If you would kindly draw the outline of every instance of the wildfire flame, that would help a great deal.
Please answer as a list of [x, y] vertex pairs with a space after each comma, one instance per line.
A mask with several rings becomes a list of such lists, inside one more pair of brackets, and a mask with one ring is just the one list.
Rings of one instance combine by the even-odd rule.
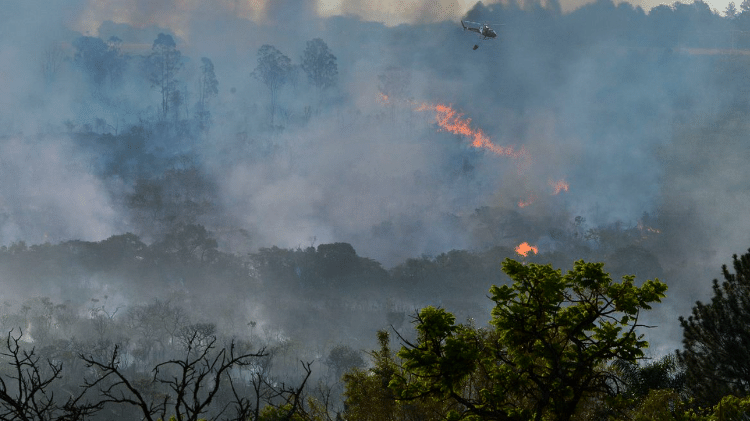
[[538, 252], [538, 247], [529, 245], [526, 241], [520, 244], [515, 248], [516, 253], [526, 258], [529, 252], [533, 252], [535, 254], [539, 253]]
[[524, 199], [519, 200], [518, 205], [520, 208], [524, 208], [530, 205], [534, 202], [536, 198], [533, 195], [528, 198], [529, 199], [523, 200]]
[[564, 180], [554, 181], [550, 180], [549, 184], [553, 189], [553, 191], [552, 195], [556, 195], [563, 191], [567, 192], [569, 188], [569, 184]]
[[659, 234], [662, 232], [658, 229], [647, 226], [642, 222], [644, 221], [639, 221], [637, 227], [641, 232], [647, 232], [652, 233]]
[[527, 157], [526, 150], [522, 147], [519, 151], [515, 150], [511, 147], [504, 147], [494, 144], [486, 134], [480, 129], [472, 129], [470, 125], [471, 119], [464, 116], [449, 106], [441, 104], [431, 104], [423, 103], [414, 111], [425, 111], [430, 110], [436, 112], [435, 121], [441, 129], [454, 134], [458, 134], [469, 138], [473, 147], [486, 149], [498, 155], [507, 156], [514, 158]]
[[[425, 102], [416, 107], [413, 111], [431, 111], [435, 113], [435, 121], [440, 130], [459, 135], [468, 139], [472, 147], [487, 150], [499, 156], [506, 156], [516, 160], [517, 171], [520, 175], [530, 168], [531, 158], [527, 150], [522, 146], [518, 149], [511, 147], [504, 147], [493, 143], [489, 136], [478, 128], [472, 128], [470, 118], [465, 117], [463, 113], [457, 111], [449, 105], [441, 104], [434, 104]], [[550, 180], [549, 183], [553, 190], [552, 195], [556, 195], [563, 191], [568, 191], [569, 185], [564, 179], [558, 181]], [[521, 208], [527, 207], [536, 201], [536, 195], [530, 194], [528, 198], [519, 200], [518, 205]], [[384, 105], [391, 103], [392, 99], [380, 91], [378, 101]], [[410, 100], [404, 100], [408, 104], [417, 104]]]

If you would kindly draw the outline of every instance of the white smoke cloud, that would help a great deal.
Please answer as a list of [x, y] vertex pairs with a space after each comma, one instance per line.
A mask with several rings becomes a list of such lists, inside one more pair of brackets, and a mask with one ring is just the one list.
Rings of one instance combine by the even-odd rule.
[[87, 171], [90, 161], [65, 138], [55, 136], [36, 139], [13, 137], [3, 139], [0, 143], [0, 244], [7, 244], [22, 240], [28, 243], [56, 242], [75, 238], [92, 241], [99, 241], [125, 228], [113, 206], [106, 188], [102, 181]]

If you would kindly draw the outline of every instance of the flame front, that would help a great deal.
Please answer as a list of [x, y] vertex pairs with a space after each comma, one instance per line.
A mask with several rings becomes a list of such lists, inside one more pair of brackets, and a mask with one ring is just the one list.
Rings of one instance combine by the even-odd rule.
[[520, 208], [524, 208], [534, 203], [536, 197], [532, 195], [525, 200], [521, 199], [520, 201], [519, 199], [518, 205]]
[[450, 106], [439, 104], [432, 105], [424, 103], [414, 110], [420, 111], [433, 110], [436, 114], [436, 124], [443, 130], [469, 138], [473, 147], [486, 149], [498, 155], [507, 156], [514, 158], [526, 157], [526, 150], [522, 147], [518, 152], [511, 147], [504, 147], [494, 144], [486, 134], [480, 129], [472, 129], [470, 125], [471, 118], [464, 118], [463, 114], [459, 113]]
[[637, 227], [641, 233], [643, 233], [645, 239], [645, 234], [646, 232], [650, 233], [659, 234], [662, 232], [658, 229], [647, 226], [642, 222], [644, 221], [639, 221], [637, 225]]
[[553, 191], [552, 195], [556, 195], [563, 191], [567, 192], [569, 188], [569, 184], [564, 180], [554, 181], [550, 180], [550, 185], [553, 189]]
[[520, 244], [515, 248], [516, 253], [524, 257], [526, 257], [530, 251], [536, 254], [538, 253], [538, 247], [529, 245], [527, 242], [524, 242]]
[[[465, 137], [472, 147], [487, 150], [499, 156], [505, 156], [515, 159], [519, 176], [523, 176], [531, 166], [531, 157], [523, 145], [518, 149], [500, 146], [492, 142], [489, 136], [480, 129], [471, 127], [471, 119], [464, 116], [449, 105], [424, 102], [413, 110], [415, 111], [431, 111], [435, 113], [435, 122], [441, 131], [445, 131]], [[552, 188], [552, 195], [556, 195], [563, 191], [568, 191], [570, 185], [562, 178], [558, 181], [549, 180], [549, 184]], [[523, 209], [535, 202], [537, 198], [532, 192], [526, 199], [519, 200], [518, 206]], [[392, 104], [394, 100], [380, 91], [378, 101], [382, 104]], [[404, 100], [409, 104], [415, 104], [410, 100]]]

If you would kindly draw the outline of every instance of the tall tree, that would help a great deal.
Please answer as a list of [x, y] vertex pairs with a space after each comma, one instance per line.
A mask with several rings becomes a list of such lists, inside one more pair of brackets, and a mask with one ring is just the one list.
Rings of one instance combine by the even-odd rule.
[[210, 58], [202, 57], [201, 60], [200, 74], [198, 84], [198, 90], [197, 117], [200, 128], [207, 128], [210, 121], [209, 100], [218, 94], [218, 84], [219, 84], [214, 71], [214, 66]]
[[86, 36], [75, 39], [73, 45], [76, 50], [74, 58], [75, 63], [84, 71], [95, 85], [102, 86], [107, 79], [111, 82], [116, 82], [122, 76], [124, 64], [124, 59], [120, 56], [119, 44], [107, 44], [101, 38]]
[[570, 420], [585, 402], [591, 403], [613, 394], [612, 386], [618, 381], [614, 371], [606, 366], [613, 358], [632, 362], [643, 357], [643, 350], [648, 344], [638, 332], [640, 311], [661, 300], [667, 287], [658, 280], [644, 282], [640, 287], [635, 285], [634, 277], [626, 276], [617, 283], [602, 269], [603, 263], [575, 262], [573, 269], [564, 275], [550, 265], [524, 264], [507, 258], [503, 263], [503, 270], [513, 281], [512, 285], [494, 286], [489, 290], [495, 304], [489, 329], [478, 329], [471, 325], [456, 324], [454, 315], [444, 310], [431, 307], [423, 308], [416, 317], [417, 342], [413, 343], [402, 338], [404, 345], [398, 354], [401, 361], [389, 384], [401, 400], [435, 399], [455, 404], [448, 415], [449, 420], [470, 417], [478, 419]]
[[274, 47], [270, 45], [263, 45], [258, 51], [257, 66], [251, 74], [254, 77], [262, 82], [269, 89], [271, 104], [270, 103], [271, 123], [273, 127], [275, 113], [279, 91], [293, 76], [294, 68], [289, 58]]
[[310, 83], [317, 88], [321, 90], [327, 89], [335, 85], [337, 80], [338, 70], [336, 58], [330, 51], [327, 44], [319, 37], [307, 42], [303, 55], [301, 67], [306, 74]]
[[738, 13], [738, 12], [734, 2], [732, 0], [727, 6], [724, 12], [725, 16], [730, 19], [735, 19]]
[[166, 118], [169, 114], [170, 108], [173, 103], [181, 98], [177, 88], [178, 84], [177, 75], [182, 66], [181, 53], [176, 47], [176, 43], [171, 35], [160, 33], [154, 41], [152, 47], [152, 51], [148, 58], [148, 63], [149, 69], [148, 74], [149, 80], [154, 88], [159, 89], [161, 96], [161, 114], [162, 118]]
[[724, 282], [720, 283], [717, 279], [713, 280], [713, 296], [710, 303], [697, 302], [688, 318], [680, 317], [680, 323], [683, 329], [683, 350], [677, 352], [678, 358], [685, 366], [687, 387], [700, 404], [711, 405], [718, 403], [724, 395], [747, 396], [750, 392], [750, 361], [746, 356], [750, 346], [750, 252], [739, 257], [733, 255], [733, 265], [735, 273], [730, 273], [726, 265], [721, 266]]
[[65, 58], [65, 53], [59, 44], [51, 44], [43, 51], [42, 60], [42, 73], [46, 83], [51, 83], [55, 78], [60, 69], [61, 68]]

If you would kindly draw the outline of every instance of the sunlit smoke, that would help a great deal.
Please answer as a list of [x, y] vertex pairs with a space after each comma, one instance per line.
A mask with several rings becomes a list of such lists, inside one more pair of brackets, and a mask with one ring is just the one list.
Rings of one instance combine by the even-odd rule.
[[538, 247], [529, 245], [526, 241], [520, 244], [515, 248], [516, 253], [526, 258], [530, 251], [536, 254], [538, 253]]

